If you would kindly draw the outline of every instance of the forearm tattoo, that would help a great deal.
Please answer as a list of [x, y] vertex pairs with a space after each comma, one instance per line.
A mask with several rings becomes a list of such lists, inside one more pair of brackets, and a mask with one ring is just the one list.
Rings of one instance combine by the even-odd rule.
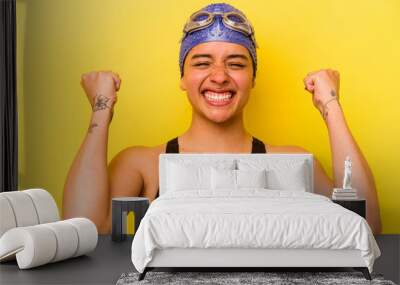
[[95, 112], [101, 110], [103, 110], [107, 108], [111, 108], [112, 107], [107, 105], [111, 98], [104, 96], [100, 94], [97, 94], [95, 98], [94, 106], [93, 107], [93, 111]]
[[338, 102], [339, 106], [340, 104], [337, 97], [335, 90], [331, 90], [330, 93], [330, 94], [332, 98], [327, 101], [323, 106], [322, 108], [321, 115], [322, 115], [324, 120], [326, 121], [329, 113], [328, 103], [329, 103], [334, 100], [336, 100]]
[[96, 123], [91, 123], [88, 130], [89, 133], [92, 133], [93, 129], [99, 125]]

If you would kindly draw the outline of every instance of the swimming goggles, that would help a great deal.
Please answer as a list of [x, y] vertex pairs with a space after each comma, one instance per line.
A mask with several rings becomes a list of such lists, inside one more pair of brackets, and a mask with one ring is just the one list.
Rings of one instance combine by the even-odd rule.
[[231, 29], [242, 33], [250, 37], [255, 46], [258, 47], [255, 38], [254, 34], [254, 30], [251, 24], [247, 19], [244, 14], [235, 11], [225, 12], [209, 12], [204, 10], [200, 10], [192, 14], [189, 19], [185, 25], [183, 30], [184, 34], [181, 41], [185, 38], [187, 34], [195, 31], [203, 29], [211, 25], [215, 21], [215, 17], [218, 15], [222, 17], [222, 21], [225, 26], [226, 27]]

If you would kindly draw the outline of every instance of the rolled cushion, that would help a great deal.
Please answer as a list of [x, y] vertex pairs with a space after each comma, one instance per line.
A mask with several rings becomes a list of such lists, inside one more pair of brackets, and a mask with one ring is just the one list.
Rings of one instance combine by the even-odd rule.
[[43, 224], [43, 226], [49, 228], [54, 234], [56, 238], [57, 245], [56, 252], [51, 262], [55, 262], [69, 258], [75, 255], [78, 247], [78, 243], [79, 239], [78, 234], [73, 225], [64, 221], [55, 222], [51, 223]]
[[51, 194], [42, 189], [30, 189], [22, 191], [13, 191], [0, 193], [0, 211], [1, 215], [0, 226], [0, 237], [8, 230], [15, 227], [31, 226], [33, 225], [59, 221], [59, 215], [57, 206]]
[[54, 262], [85, 254], [91, 251], [96, 247], [98, 238], [96, 226], [89, 220], [85, 218], [75, 218], [73, 219], [46, 224], [24, 227], [19, 227], [8, 230], [0, 239], [0, 261], [8, 260], [16, 255], [17, 262], [20, 269], [26, 269], [42, 265], [47, 263]]
[[57, 243], [54, 233], [48, 228], [41, 225], [34, 226], [13, 228], [5, 233], [0, 239], [0, 261], [12, 259], [13, 256], [16, 255], [17, 262], [20, 269], [26, 269], [42, 265], [50, 262], [56, 253]]
[[91, 251], [96, 247], [98, 239], [98, 234], [97, 229], [95, 225], [91, 220], [84, 218], [75, 218], [63, 221], [70, 224], [74, 227], [78, 234], [78, 246], [74, 255], [74, 257], [84, 254]]
[[13, 211], [15, 218], [17, 227], [21, 227], [35, 225], [39, 223], [38, 215], [35, 208], [34, 204], [30, 196], [22, 191], [14, 191], [10, 192], [4, 192], [0, 193], [0, 195], [8, 200]]
[[34, 203], [40, 224], [46, 223], [55, 222], [60, 220], [58, 209], [55, 201], [49, 192], [45, 190], [41, 189], [29, 189], [21, 192], [28, 194]]
[[16, 221], [13, 210], [8, 199], [2, 196], [0, 196], [0, 237], [8, 230], [16, 227]]

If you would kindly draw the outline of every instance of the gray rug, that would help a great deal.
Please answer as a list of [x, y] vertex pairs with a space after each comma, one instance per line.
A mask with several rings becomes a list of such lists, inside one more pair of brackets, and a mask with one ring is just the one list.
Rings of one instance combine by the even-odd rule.
[[159, 285], [168, 284], [176, 285], [191, 284], [211, 284], [215, 285], [220, 284], [226, 285], [241, 284], [263, 284], [274, 285], [279, 284], [286, 285], [309, 284], [326, 284], [331, 285], [336, 284], [340, 285], [351, 284], [364, 284], [395, 285], [394, 282], [386, 280], [380, 275], [371, 275], [373, 280], [369, 281], [365, 279], [361, 272], [161, 272], [151, 271], [146, 274], [145, 280], [138, 281], [139, 273], [123, 273], [116, 284], [121, 285], [146, 284], [155, 284]]

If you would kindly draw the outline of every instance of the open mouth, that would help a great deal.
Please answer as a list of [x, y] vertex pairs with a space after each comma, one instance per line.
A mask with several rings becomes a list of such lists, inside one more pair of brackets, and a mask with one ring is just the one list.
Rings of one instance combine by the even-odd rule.
[[222, 91], [217, 91], [219, 92], [208, 90], [204, 90], [206, 91], [201, 92], [207, 103], [213, 106], [224, 106], [228, 105], [232, 102], [236, 92], [230, 90]]

